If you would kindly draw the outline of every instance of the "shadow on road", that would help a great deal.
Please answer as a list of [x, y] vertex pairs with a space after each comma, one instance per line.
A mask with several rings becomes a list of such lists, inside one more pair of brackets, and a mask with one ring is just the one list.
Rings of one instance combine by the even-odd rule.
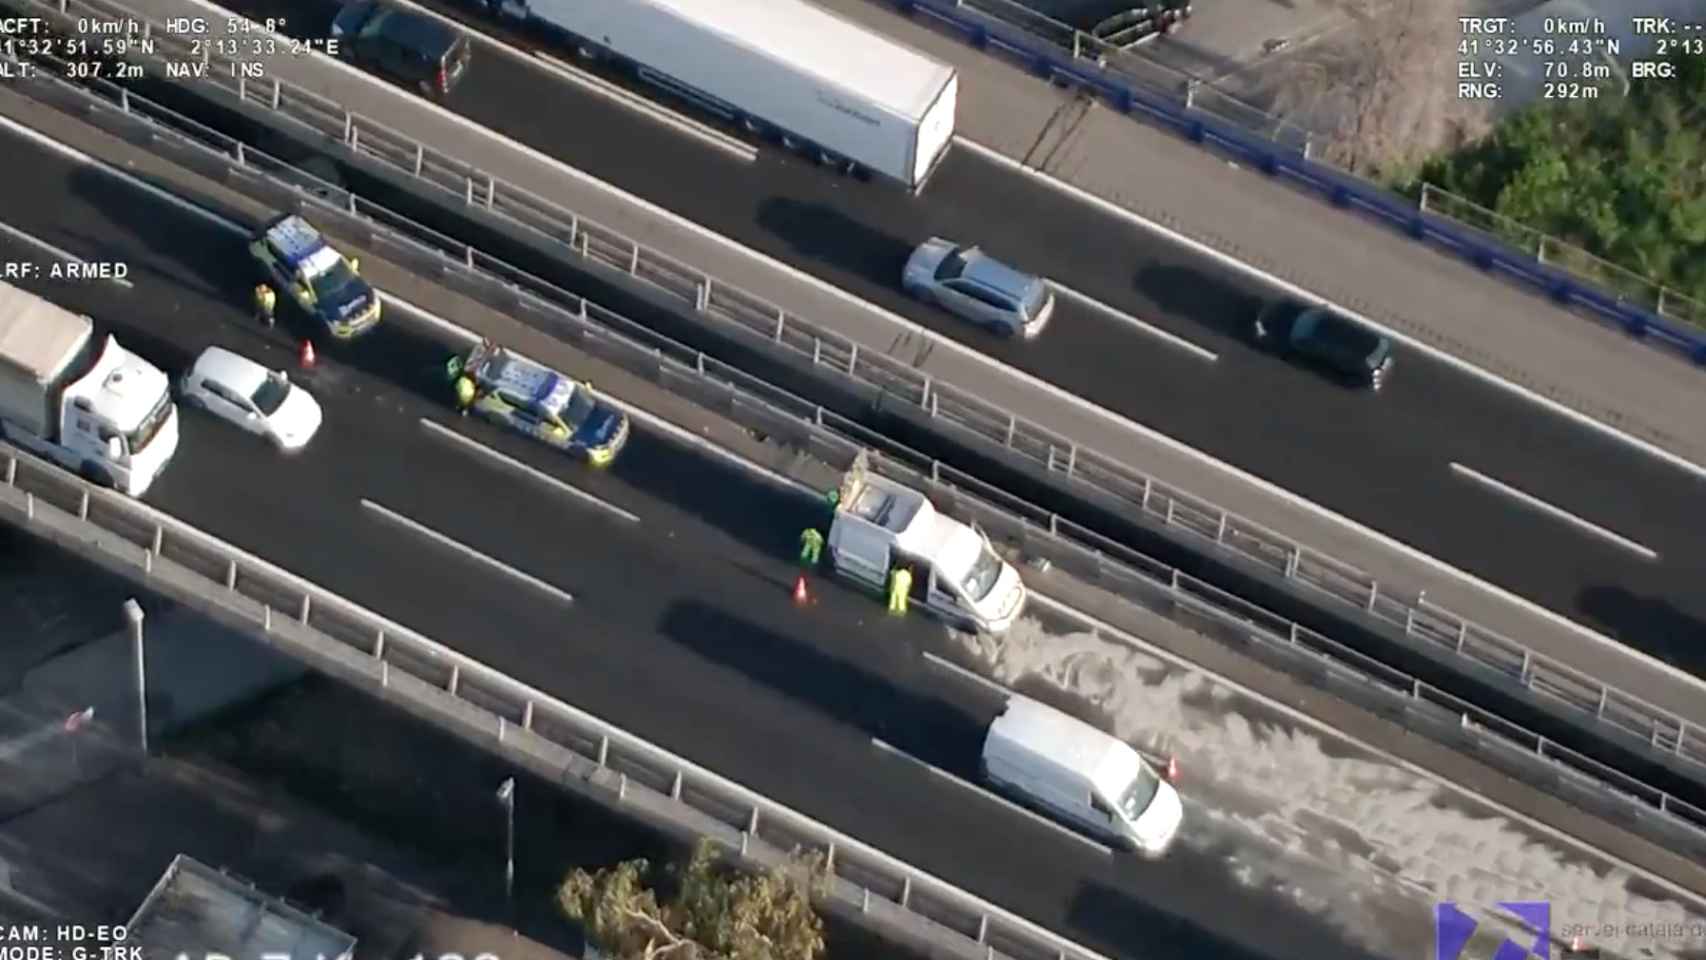
[[1579, 604], [1591, 625], [1624, 642], [1694, 675], [1706, 675], [1706, 622], [1680, 609], [1663, 597], [1637, 594], [1622, 587], [1601, 585], [1584, 589], [1579, 595]]
[[774, 197], [761, 202], [757, 219], [761, 227], [781, 239], [800, 255], [858, 275], [885, 288], [897, 288], [901, 272], [913, 247], [902, 238], [872, 227], [824, 204]]
[[1207, 329], [1232, 339], [1248, 342], [1249, 325], [1264, 304], [1264, 299], [1224, 285], [1210, 273], [1186, 267], [1151, 265], [1139, 268], [1134, 277], [1134, 286], [1141, 295], [1152, 301], [1167, 315], [1190, 318]]

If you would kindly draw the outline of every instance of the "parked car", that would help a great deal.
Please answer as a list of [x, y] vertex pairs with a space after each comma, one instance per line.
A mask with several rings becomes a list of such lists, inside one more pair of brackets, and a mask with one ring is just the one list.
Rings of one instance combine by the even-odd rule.
[[357, 262], [340, 254], [318, 230], [297, 214], [279, 214], [269, 221], [249, 239], [248, 250], [263, 272], [264, 279], [297, 304], [301, 310], [337, 340], [350, 340], [371, 331], [378, 323], [383, 309], [380, 297], [360, 275]]
[[471, 57], [471, 44], [465, 35], [438, 18], [375, 0], [352, 0], [340, 9], [332, 24], [329, 36], [338, 41], [340, 57], [395, 81], [417, 88], [425, 97], [442, 98], [450, 92], [465, 73]]
[[180, 381], [180, 396], [186, 405], [197, 407], [246, 431], [263, 437], [283, 451], [297, 451], [306, 446], [316, 433], [324, 417], [317, 401], [280, 370], [271, 370], [259, 363], [220, 347], [208, 347]]
[[1321, 369], [1355, 386], [1379, 390], [1387, 379], [1392, 365], [1391, 341], [1381, 333], [1328, 307], [1285, 298], [1263, 308], [1252, 323], [1251, 334], [1257, 343]]
[[963, 245], [935, 236], [917, 247], [903, 269], [902, 287], [909, 294], [937, 304], [959, 316], [1003, 336], [1034, 337], [1045, 326], [1054, 309], [1055, 295], [1045, 280], [1003, 264], [974, 245]]

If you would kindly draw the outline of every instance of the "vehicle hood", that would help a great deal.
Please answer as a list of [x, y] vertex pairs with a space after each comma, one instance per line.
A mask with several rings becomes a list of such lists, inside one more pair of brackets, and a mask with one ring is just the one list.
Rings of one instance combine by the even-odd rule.
[[308, 442], [314, 435], [322, 423], [323, 413], [317, 401], [304, 390], [293, 383], [283, 403], [268, 419], [269, 425], [288, 446], [299, 446]]
[[1136, 840], [1145, 853], [1160, 854], [1166, 850], [1176, 835], [1182, 822], [1183, 814], [1182, 800], [1177, 791], [1170, 783], [1162, 782], [1148, 806], [1131, 825]]
[[573, 439], [576, 444], [589, 448], [598, 448], [606, 445], [614, 439], [620, 428], [623, 416], [619, 411], [599, 403], [574, 432]]
[[374, 302], [374, 294], [370, 285], [358, 278], [355, 282], [347, 284], [339, 290], [335, 299], [329, 298], [319, 303], [318, 307], [323, 318], [329, 322], [348, 322], [366, 311]]
[[952, 242], [941, 238], [932, 238], [916, 248], [909, 258], [904, 269], [904, 276], [909, 279], [927, 281], [934, 278], [935, 271], [941, 263], [956, 247]]

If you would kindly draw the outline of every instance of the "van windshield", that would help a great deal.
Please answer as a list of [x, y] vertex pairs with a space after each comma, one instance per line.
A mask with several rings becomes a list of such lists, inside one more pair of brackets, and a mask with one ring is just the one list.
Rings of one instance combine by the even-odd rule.
[[165, 391], [156, 405], [145, 420], [134, 430], [127, 435], [126, 442], [131, 453], [139, 453], [147, 447], [165, 423], [173, 409], [172, 398], [169, 391]]
[[962, 583], [963, 592], [975, 603], [980, 603], [988, 597], [1001, 573], [1002, 561], [985, 544]]
[[1139, 818], [1153, 800], [1159, 789], [1161, 781], [1147, 763], [1140, 764], [1138, 774], [1121, 799], [1119, 805], [1120, 810], [1127, 820], [1134, 821]]

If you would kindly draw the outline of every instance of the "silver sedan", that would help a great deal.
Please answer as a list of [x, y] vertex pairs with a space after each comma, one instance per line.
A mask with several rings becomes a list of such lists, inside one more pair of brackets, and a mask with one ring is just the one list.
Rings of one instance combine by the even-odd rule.
[[1045, 279], [1017, 270], [990, 257], [976, 245], [961, 245], [937, 236], [921, 244], [911, 255], [903, 271], [902, 287], [909, 294], [940, 305], [947, 310], [1003, 336], [1034, 337], [1045, 326], [1054, 308], [1055, 296]]

